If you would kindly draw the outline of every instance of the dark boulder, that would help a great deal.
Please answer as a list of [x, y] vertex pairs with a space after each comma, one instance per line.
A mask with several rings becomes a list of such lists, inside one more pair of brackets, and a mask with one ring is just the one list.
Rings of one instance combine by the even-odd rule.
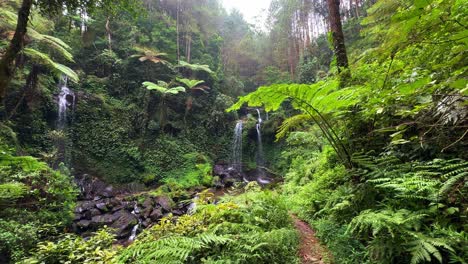
[[113, 223], [115, 219], [113, 215], [111, 214], [104, 214], [102, 215], [97, 215], [92, 217], [91, 221], [92, 223], [90, 224], [94, 227], [99, 228], [104, 226], [105, 225], [109, 225]]
[[172, 210], [172, 206], [173, 202], [170, 197], [164, 196], [159, 196], [155, 198], [156, 205], [157, 204], [159, 204], [162, 208], [164, 210], [167, 212], [170, 212]]
[[121, 210], [114, 213], [113, 216], [116, 220], [110, 226], [110, 227], [115, 229], [118, 238], [124, 238], [129, 236], [133, 227], [137, 224], [138, 224], [138, 220], [136, 216], [125, 210]]
[[96, 208], [97, 208], [102, 211], [105, 212], [109, 211], [109, 208], [108, 208], [106, 203], [104, 202], [100, 202], [102, 203], [98, 203], [96, 204]]
[[149, 216], [152, 221], [156, 221], [162, 218], [163, 216], [163, 214], [161, 208], [156, 208], [151, 212], [150, 216]]

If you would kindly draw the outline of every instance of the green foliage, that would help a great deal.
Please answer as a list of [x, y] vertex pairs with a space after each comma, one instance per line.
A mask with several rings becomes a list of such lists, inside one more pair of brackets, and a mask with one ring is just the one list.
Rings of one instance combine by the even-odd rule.
[[297, 263], [296, 255], [297, 237], [296, 233], [292, 228], [286, 205], [283, 201], [279, 200], [279, 196], [273, 193], [256, 190], [234, 197], [225, 197], [223, 201], [217, 205], [198, 203], [196, 214], [179, 217], [175, 222], [168, 218], [162, 219], [160, 223], [141, 234], [135, 242], [119, 254], [118, 259], [119, 263], [152, 263], [156, 261], [163, 263]]
[[327, 247], [333, 254], [333, 259], [335, 263], [352, 264], [363, 263], [361, 264], [369, 263], [365, 247], [354, 237], [350, 234], [346, 232], [347, 227], [330, 220], [325, 219], [313, 220], [312, 224], [317, 235], [321, 242], [327, 245]]
[[38, 245], [32, 257], [26, 259], [18, 263], [28, 264], [45, 263], [49, 263], [53, 264], [57, 263], [93, 263], [100, 264], [117, 263], [112, 258], [118, 253], [111, 248], [115, 240], [114, 235], [107, 229], [102, 229], [88, 239], [86, 240], [79, 236], [70, 234], [66, 235], [57, 242], [45, 242]]
[[155, 90], [159, 92], [164, 95], [173, 94], [177, 94], [180, 92], [185, 92], [185, 88], [180, 86], [176, 87], [168, 88], [169, 84], [163, 81], [158, 81], [158, 83], [157, 84], [150, 82], [144, 82], [143, 85], [149, 90]]
[[163, 181], [167, 184], [173, 185], [184, 188], [188, 188], [200, 186], [211, 186], [213, 180], [212, 175], [212, 163], [207, 157], [202, 154], [196, 153], [190, 153], [183, 155], [183, 159], [181, 163], [175, 168], [165, 174]]
[[69, 176], [51, 169], [44, 163], [30, 156], [16, 156], [9, 154], [9, 149], [0, 149], [0, 253], [8, 261], [16, 261], [28, 254], [40, 239], [56, 234], [58, 228], [65, 226], [71, 219], [76, 193], [75, 188], [71, 181]]
[[210, 69], [209, 65], [193, 64], [188, 63], [184, 61], [180, 61], [178, 65], [176, 67], [189, 69], [190, 70], [196, 72], [205, 72], [211, 74], [209, 75], [214, 75], [215, 73]]

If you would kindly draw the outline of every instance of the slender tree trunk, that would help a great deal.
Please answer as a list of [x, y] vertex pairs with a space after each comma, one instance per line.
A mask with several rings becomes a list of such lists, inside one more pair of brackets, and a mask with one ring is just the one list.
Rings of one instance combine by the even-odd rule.
[[361, 17], [360, 16], [359, 9], [359, 0], [355, 0], [355, 13], [357, 18]]
[[18, 18], [15, 33], [4, 55], [0, 61], [0, 104], [3, 104], [6, 94], [7, 88], [14, 74], [15, 67], [14, 62], [19, 52], [23, 49], [24, 43], [24, 38], [27, 32], [27, 26], [31, 9], [34, 0], [23, 0], [22, 5], [18, 13]]
[[338, 70], [340, 73], [342, 68], [348, 68], [348, 61], [346, 49], [345, 44], [344, 34], [343, 33], [341, 19], [339, 6], [341, 2], [338, 0], [327, 0], [329, 12], [329, 18], [330, 26], [332, 34], [333, 44], [335, 54], [337, 62]]
[[107, 35], [108, 41], [108, 48], [111, 52], [112, 50], [112, 38], [110, 26], [110, 17], [108, 16], [107, 18], [105, 27]]
[[191, 49], [192, 37], [190, 33], [188, 36], [187, 52], [187, 62], [190, 63], [191, 59]]
[[177, 0], [177, 6], [176, 19], [176, 23], [177, 41], [177, 59], [179, 65], [180, 63], [180, 42], [179, 37], [180, 33], [179, 22], [180, 4], [180, 0]]

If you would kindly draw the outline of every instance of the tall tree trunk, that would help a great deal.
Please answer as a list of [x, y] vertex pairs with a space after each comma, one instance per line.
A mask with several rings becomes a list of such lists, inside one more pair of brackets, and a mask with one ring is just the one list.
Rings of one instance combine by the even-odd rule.
[[108, 15], [106, 22], [105, 27], [107, 35], [108, 41], [108, 48], [111, 52], [112, 50], [112, 38], [110, 26], [110, 18]]
[[178, 65], [180, 62], [180, 37], [179, 39], [180, 31], [179, 23], [180, 5], [180, 0], [177, 0], [177, 5], [176, 20], [176, 24], [177, 42], [177, 59]]
[[24, 38], [27, 32], [27, 26], [31, 9], [34, 0], [23, 0], [20, 10], [18, 12], [17, 26], [16, 27], [15, 33], [4, 55], [0, 61], [0, 104], [3, 104], [6, 94], [7, 88], [14, 74], [15, 67], [14, 62], [19, 52], [23, 49], [24, 43]]
[[327, 0], [329, 12], [329, 19], [333, 42], [334, 52], [336, 57], [338, 69], [340, 73], [342, 68], [348, 68], [348, 61], [346, 49], [345, 44], [344, 34], [343, 33], [341, 19], [339, 6], [341, 2], [338, 0]]

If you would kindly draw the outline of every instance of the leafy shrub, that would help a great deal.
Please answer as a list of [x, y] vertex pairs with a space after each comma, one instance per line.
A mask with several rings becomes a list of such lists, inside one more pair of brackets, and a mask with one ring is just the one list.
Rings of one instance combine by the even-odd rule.
[[212, 175], [212, 168], [211, 161], [206, 157], [202, 154], [194, 153], [191, 153], [183, 155], [183, 162], [176, 168], [166, 173], [166, 175], [162, 181], [170, 185], [175, 185], [182, 188], [188, 188], [198, 186], [211, 186], [213, 180]]
[[324, 219], [319, 219], [312, 222], [313, 227], [316, 231], [317, 236], [321, 241], [327, 245], [327, 247], [333, 255], [334, 262], [342, 264], [361, 264], [369, 263], [367, 255], [366, 248], [355, 238], [350, 234], [346, 232], [347, 228], [333, 221]]
[[117, 258], [119, 263], [152, 263], [156, 262], [169, 263], [296, 263], [296, 247], [298, 242], [296, 231], [292, 228], [286, 205], [277, 194], [255, 190], [236, 197], [226, 196], [222, 202], [216, 205], [199, 203], [195, 215], [185, 215], [174, 221], [170, 217], [162, 219], [160, 223], [142, 233], [135, 242], [119, 254]]
[[30, 156], [16, 156], [11, 154], [13, 148], [0, 149], [0, 254], [4, 257], [3, 261], [9, 262], [18, 260], [28, 253], [40, 240], [57, 234], [58, 229], [65, 226], [71, 220], [76, 194], [75, 187], [72, 182], [70, 176], [51, 169], [44, 163]]
[[112, 245], [115, 239], [113, 234], [107, 229], [102, 229], [93, 236], [86, 240], [79, 236], [71, 234], [66, 235], [61, 239], [55, 243], [49, 242], [40, 243], [33, 255], [33, 256], [20, 262], [24, 264], [47, 263], [53, 264], [66, 263], [86, 263], [105, 264], [116, 263], [113, 259], [117, 251], [112, 249]]

